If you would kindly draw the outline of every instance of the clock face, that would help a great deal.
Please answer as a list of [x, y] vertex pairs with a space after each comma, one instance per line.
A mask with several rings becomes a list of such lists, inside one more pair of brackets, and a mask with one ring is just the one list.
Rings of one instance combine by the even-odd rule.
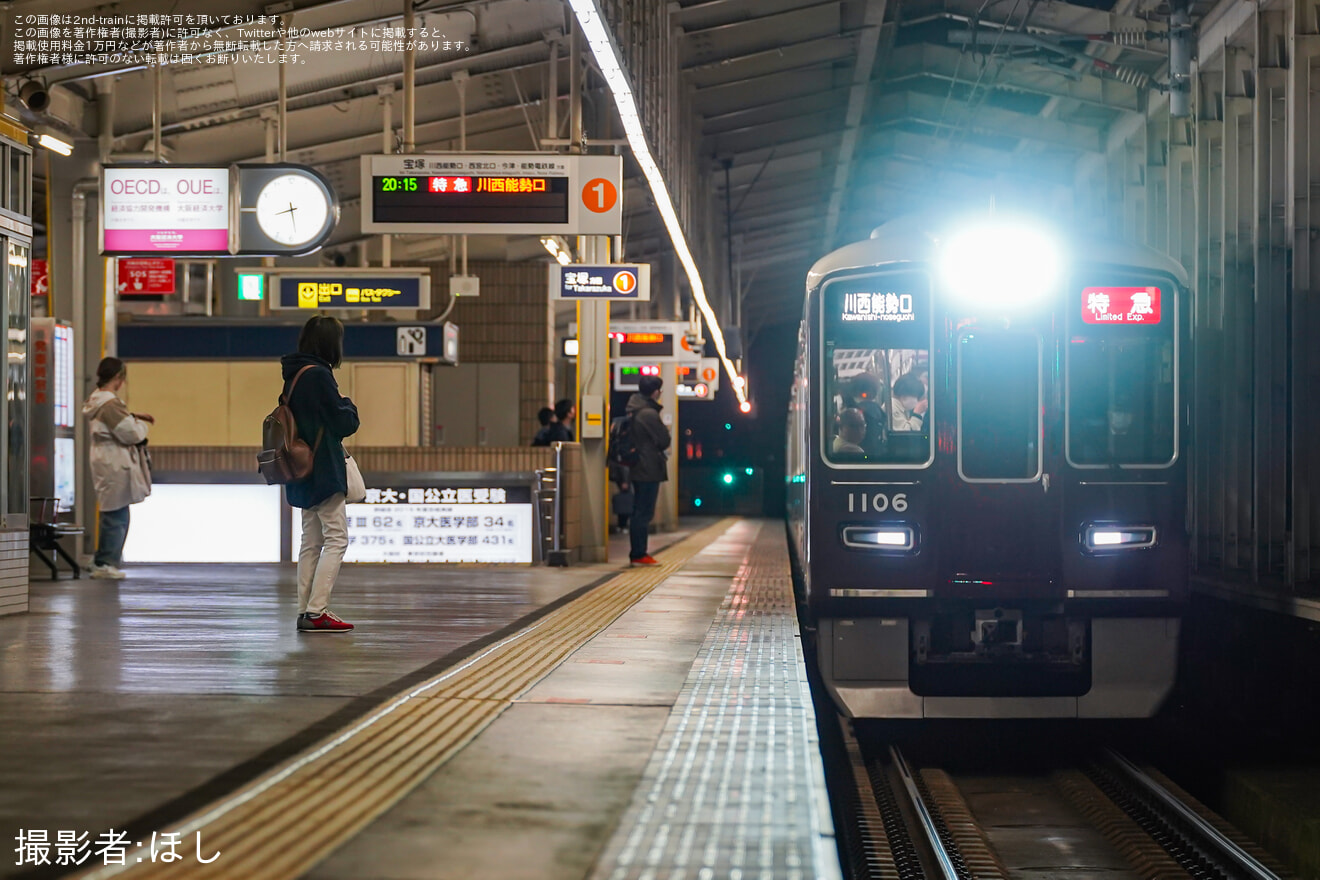
[[326, 223], [330, 209], [329, 198], [314, 180], [298, 174], [284, 174], [270, 180], [259, 193], [255, 208], [257, 221], [262, 231], [277, 243], [288, 246], [297, 246], [309, 243], [320, 234]]

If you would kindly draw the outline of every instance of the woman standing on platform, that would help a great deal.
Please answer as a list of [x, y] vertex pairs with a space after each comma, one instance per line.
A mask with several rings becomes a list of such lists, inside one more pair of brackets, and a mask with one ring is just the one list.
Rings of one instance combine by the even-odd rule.
[[359, 416], [353, 401], [341, 395], [332, 371], [342, 363], [344, 327], [336, 317], [314, 316], [307, 321], [301, 332], [296, 353], [283, 356], [284, 399], [294, 415], [299, 437], [314, 449], [312, 473], [304, 479], [285, 485], [289, 505], [302, 510], [302, 541], [298, 561], [298, 586], [299, 610], [297, 629], [301, 632], [345, 632], [355, 628], [327, 610], [329, 601], [348, 543], [346, 510], [347, 476], [343, 438], [353, 435], [359, 429]]
[[150, 493], [150, 473], [144, 449], [150, 424], [155, 422], [150, 415], [130, 413], [117, 393], [126, 383], [126, 367], [120, 359], [107, 356], [97, 367], [97, 388], [84, 403], [83, 414], [89, 419], [90, 463], [99, 510], [98, 541], [91, 571], [92, 578], [119, 580], [126, 576], [119, 567], [130, 523], [130, 505], [144, 500]]

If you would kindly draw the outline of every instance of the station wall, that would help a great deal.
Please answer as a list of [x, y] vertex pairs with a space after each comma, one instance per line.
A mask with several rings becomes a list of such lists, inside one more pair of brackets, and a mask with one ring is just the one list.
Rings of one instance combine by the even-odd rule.
[[[144, 361], [129, 363], [129, 380], [122, 394], [132, 411], [152, 414], [157, 420], [151, 435], [152, 446], [199, 447], [260, 447], [262, 420], [274, 408], [283, 387], [279, 364], [247, 361]], [[346, 362], [336, 374], [342, 393], [355, 400], [363, 427], [346, 445], [405, 447], [419, 445], [419, 365], [414, 362]]]
[[[529, 445], [539, 427], [535, 414], [542, 407], [552, 404], [554, 341], [554, 320], [548, 297], [546, 264], [541, 262], [517, 263], [474, 261], [469, 263], [468, 272], [480, 278], [480, 296], [458, 299], [448, 319], [460, 327], [460, 362], [466, 364], [518, 364], [516, 387], [505, 388], [501, 395], [517, 408], [518, 445]], [[446, 265], [433, 267], [432, 276], [437, 289], [432, 300], [442, 308], [448, 303], [447, 283], [448, 269]], [[571, 397], [574, 389], [557, 389], [557, 397]], [[438, 372], [437, 382], [447, 378]]]

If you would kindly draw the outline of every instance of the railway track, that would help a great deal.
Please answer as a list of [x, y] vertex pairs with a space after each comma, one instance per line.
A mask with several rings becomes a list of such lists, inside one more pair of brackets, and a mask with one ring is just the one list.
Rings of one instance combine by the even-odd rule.
[[951, 772], [929, 764], [918, 766], [896, 746], [855, 739], [845, 724], [841, 734], [848, 758], [851, 791], [843, 809], [851, 814], [842, 831], [853, 880], [1023, 880], [1061, 873], [1100, 875], [1117, 880], [1290, 880], [1286, 871], [1266, 853], [1159, 772], [1143, 768], [1113, 750], [1103, 750], [1072, 765], [1003, 773]]

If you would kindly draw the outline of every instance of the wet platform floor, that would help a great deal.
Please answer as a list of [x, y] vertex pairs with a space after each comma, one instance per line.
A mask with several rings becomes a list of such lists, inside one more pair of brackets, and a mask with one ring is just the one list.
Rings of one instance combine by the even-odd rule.
[[[424, 679], [550, 605], [560, 603], [620, 569], [618, 563], [557, 569], [542, 567], [344, 566], [331, 608], [359, 628], [347, 635], [296, 633], [296, 573], [291, 565], [140, 566], [125, 581], [75, 580], [33, 581], [31, 613], [0, 618], [0, 839], [16, 841], [21, 830], [44, 829], [53, 843], [59, 830], [89, 833], [93, 840], [108, 829], [127, 829], [135, 838], [190, 812], [284, 761], [416, 680]], [[11, 843], [9, 858], [0, 858], [0, 877], [22, 874]], [[653, 538], [656, 550], [687, 536], [682, 531]]]

